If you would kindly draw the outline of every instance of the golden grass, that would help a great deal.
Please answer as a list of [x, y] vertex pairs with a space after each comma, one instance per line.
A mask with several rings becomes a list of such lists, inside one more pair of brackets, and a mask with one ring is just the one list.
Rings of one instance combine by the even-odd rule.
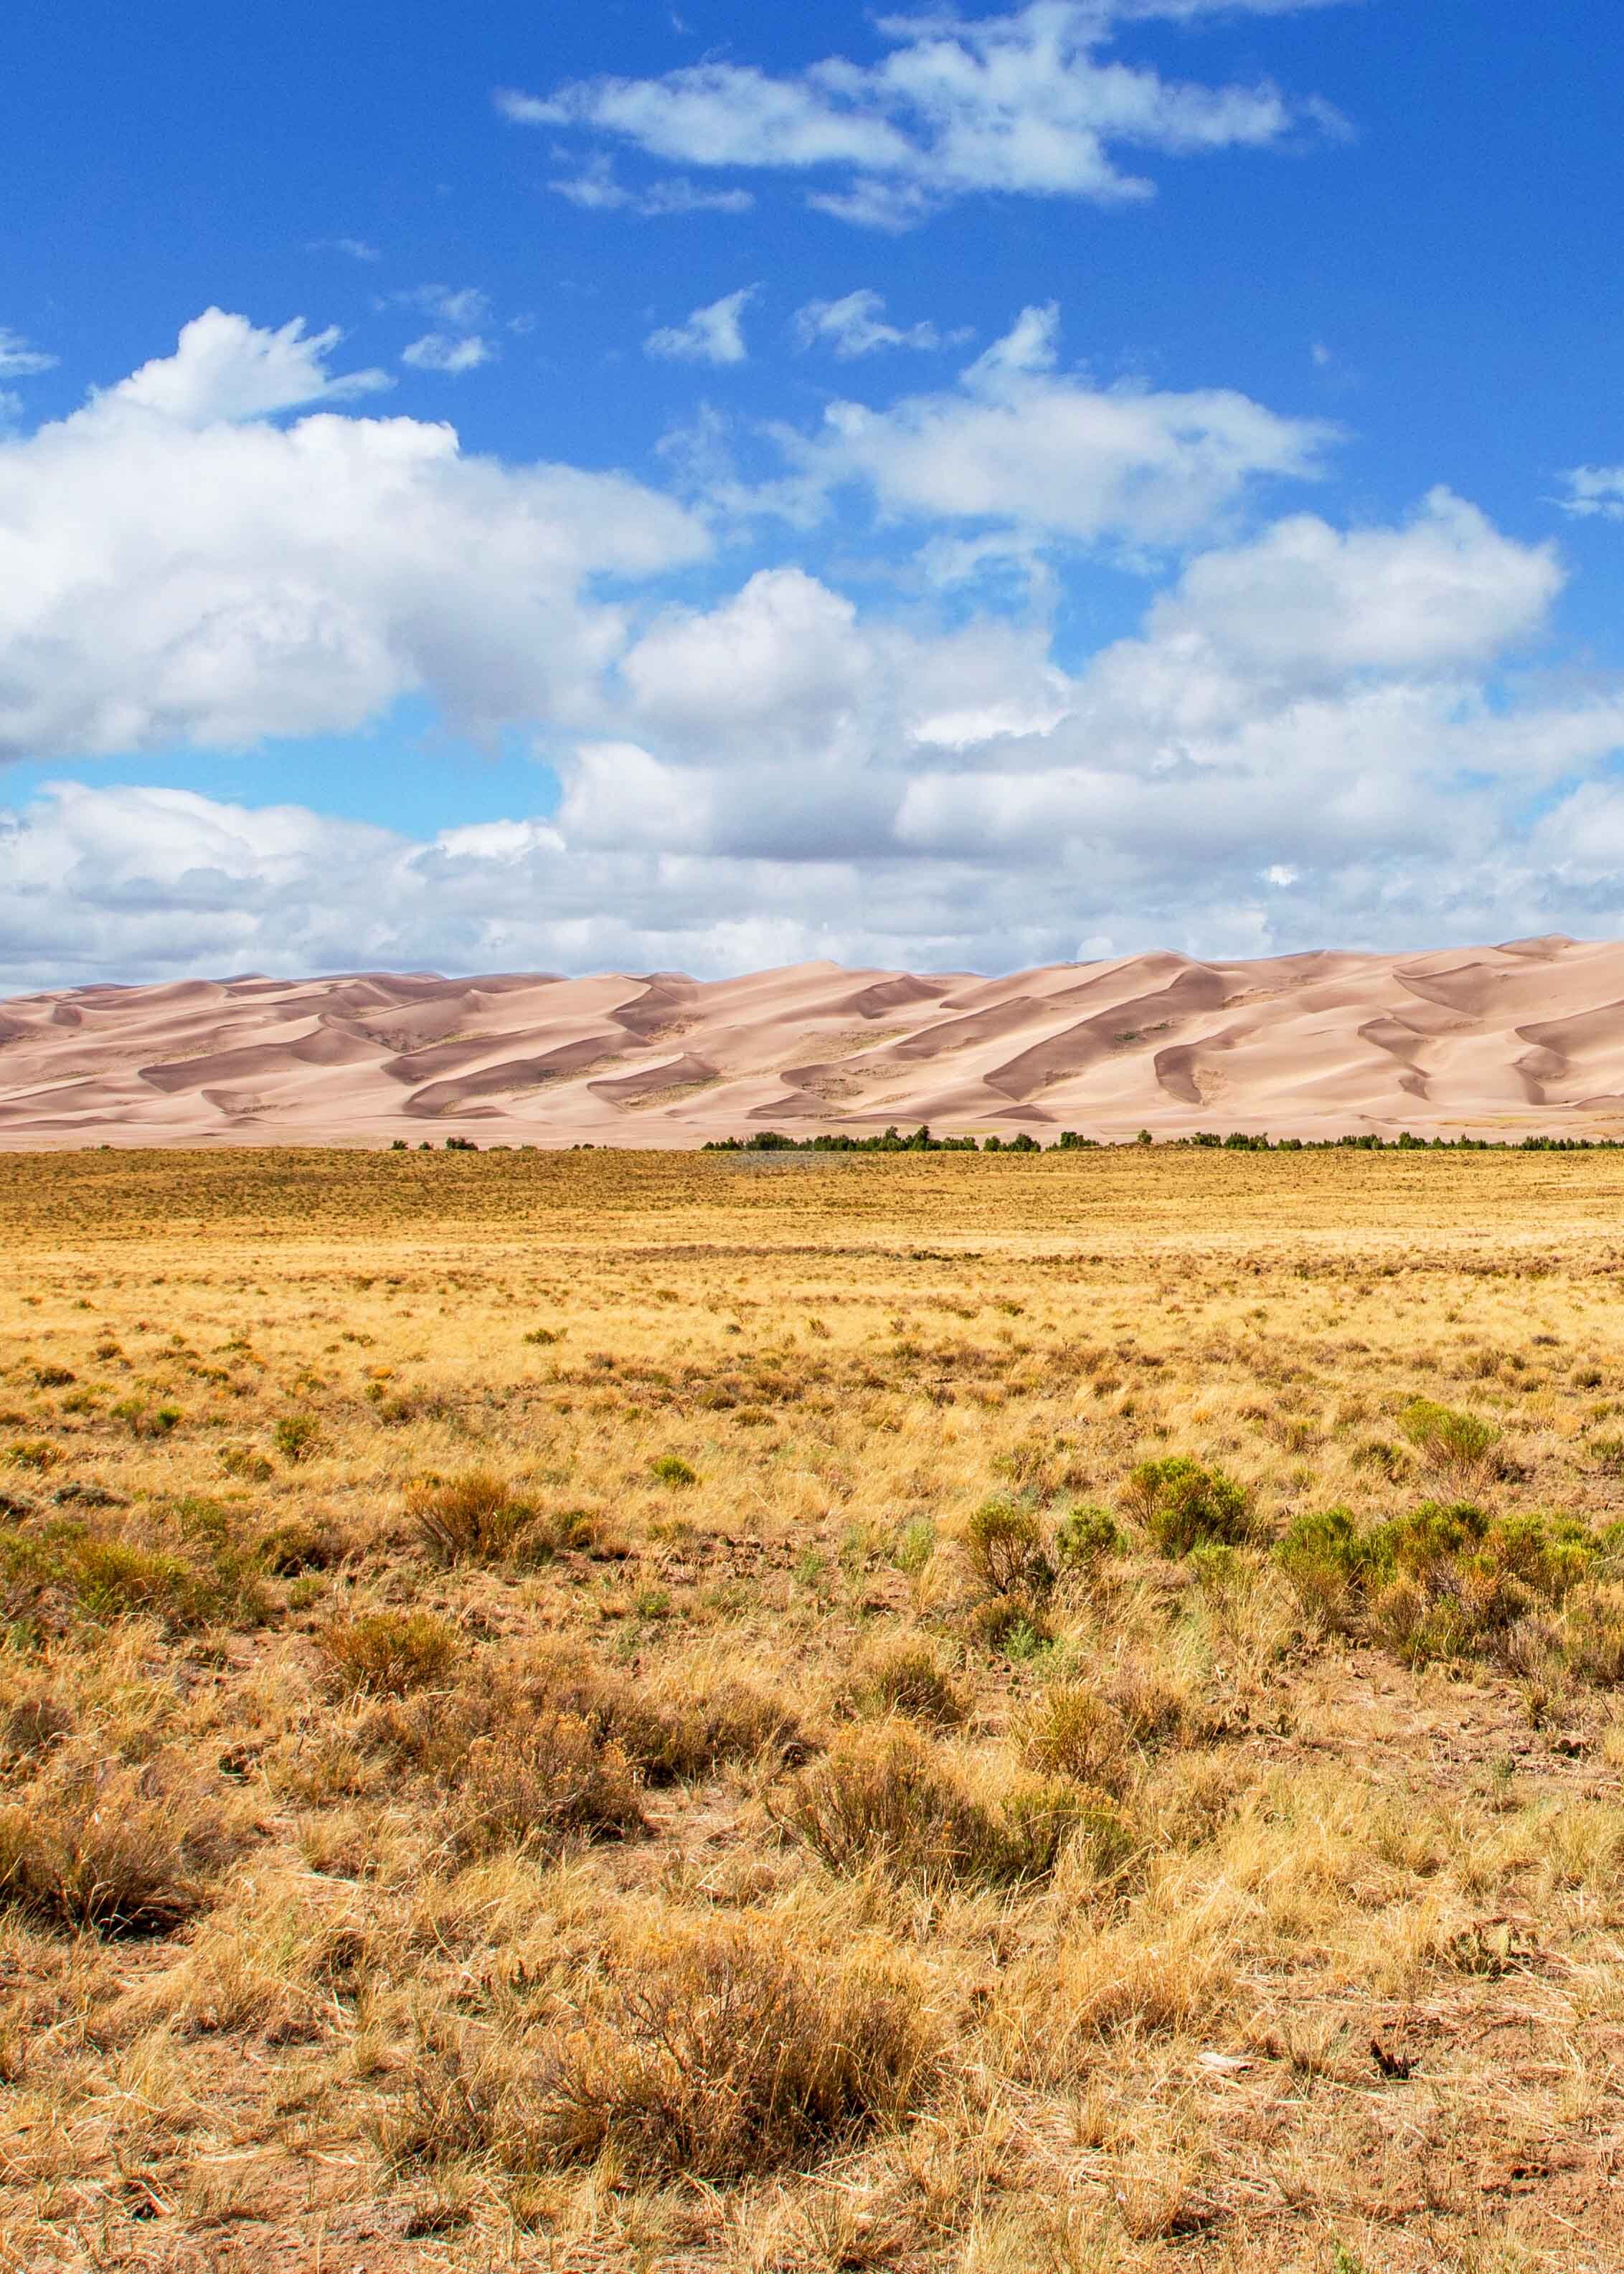
[[725, 2273], [892, 2267], [902, 2273], [1522, 2274], [1624, 2264], [1613, 2178], [1624, 2117], [1624, 1162], [1609, 1156], [1251, 1156], [1129, 1151], [1023, 1159], [312, 1153], [0, 1156], [0, 2268]]

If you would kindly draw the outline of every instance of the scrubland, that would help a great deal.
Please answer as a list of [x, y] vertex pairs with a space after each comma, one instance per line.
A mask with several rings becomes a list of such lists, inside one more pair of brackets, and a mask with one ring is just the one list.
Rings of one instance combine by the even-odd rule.
[[0, 2266], [265, 2270], [963, 2270], [963, 2274], [1603, 2270], [1624, 2263], [1615, 2168], [1624, 2124], [1624, 1164], [1614, 1156], [1261, 1156], [1132, 1150], [1030, 1158], [791, 1159], [612, 1155], [96, 1154], [0, 1161]]

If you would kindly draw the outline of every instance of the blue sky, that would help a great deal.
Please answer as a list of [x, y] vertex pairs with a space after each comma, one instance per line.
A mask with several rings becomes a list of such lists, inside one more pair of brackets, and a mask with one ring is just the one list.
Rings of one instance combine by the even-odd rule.
[[805, 958], [993, 969], [1162, 945], [1222, 956], [1620, 928], [1624, 724], [1617, 16], [1591, 0], [1056, 0], [981, 11], [725, 4], [282, 6], [246, 18], [175, 1], [69, 12], [16, 0], [0, 113], [9, 224], [0, 311], [0, 981], [15, 987], [256, 968], [737, 968]]

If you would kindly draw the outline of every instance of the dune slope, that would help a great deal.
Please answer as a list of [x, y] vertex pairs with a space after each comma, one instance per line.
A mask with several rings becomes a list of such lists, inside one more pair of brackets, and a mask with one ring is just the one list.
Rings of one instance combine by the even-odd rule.
[[512, 974], [460, 979], [380, 973], [293, 982], [252, 976], [138, 987], [89, 986], [0, 1001], [0, 1146], [434, 1141], [459, 1133], [480, 1141], [667, 1147], [776, 1127], [798, 1134], [929, 1123], [941, 1132], [1180, 1135], [1201, 1128], [1321, 1137], [1351, 1133], [1624, 1134], [1624, 945], [1547, 937], [1491, 947], [1391, 957], [1334, 952], [1225, 963], [1162, 953], [989, 978], [849, 969], [822, 962], [708, 983], [670, 974], [575, 978]]

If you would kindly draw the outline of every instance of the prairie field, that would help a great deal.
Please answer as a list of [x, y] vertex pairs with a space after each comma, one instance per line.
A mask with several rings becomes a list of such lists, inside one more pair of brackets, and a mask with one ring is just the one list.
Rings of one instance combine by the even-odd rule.
[[1137, 1148], [1031, 1157], [274, 1152], [0, 1156], [0, 2268], [367, 2274], [898, 2269], [898, 2274], [1616, 2270], [1624, 2252], [1624, 1156], [1197, 1152]]

